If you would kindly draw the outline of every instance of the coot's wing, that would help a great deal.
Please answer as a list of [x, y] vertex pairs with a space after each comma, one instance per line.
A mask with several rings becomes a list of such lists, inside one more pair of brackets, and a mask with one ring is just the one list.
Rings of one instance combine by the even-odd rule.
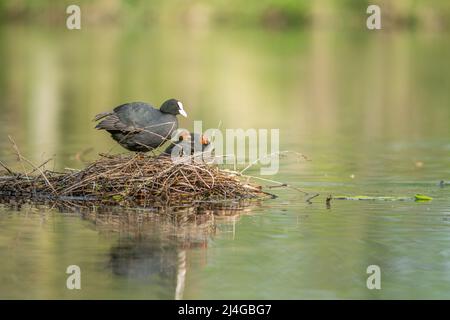
[[101, 129], [109, 131], [117, 131], [128, 132], [132, 132], [136, 131], [136, 128], [127, 125], [123, 123], [117, 115], [117, 114], [112, 113], [110, 114], [105, 116], [99, 119], [105, 118], [101, 122], [97, 124], [95, 128], [101, 130]]
[[158, 145], [162, 143], [171, 136], [171, 134], [178, 126], [177, 120], [174, 115], [162, 113], [160, 110], [154, 108], [150, 105], [142, 102], [135, 102], [120, 106], [114, 109], [114, 112], [120, 120], [121, 124], [137, 131], [143, 132], [146, 136], [147, 144], [152, 145]]
[[114, 109], [114, 113], [118, 116], [122, 123], [128, 126], [132, 126], [138, 128], [143, 128], [147, 126], [158, 122], [159, 118], [162, 114], [160, 111], [154, 108], [150, 105], [146, 103], [140, 102], [133, 102], [118, 106]]

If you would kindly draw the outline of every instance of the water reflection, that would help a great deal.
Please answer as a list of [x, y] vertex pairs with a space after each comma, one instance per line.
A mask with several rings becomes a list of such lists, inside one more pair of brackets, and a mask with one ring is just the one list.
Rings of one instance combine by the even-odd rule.
[[[216, 237], [232, 231], [241, 214], [250, 213], [253, 208], [220, 210], [203, 210], [201, 215], [194, 210], [174, 209], [164, 212], [147, 209], [131, 210], [116, 207], [104, 208], [69, 207], [58, 204], [52, 208], [49, 203], [31, 205], [22, 201], [9, 201], [0, 205], [0, 253], [5, 259], [0, 269], [4, 272], [0, 280], [3, 286], [10, 287], [9, 291], [0, 291], [0, 297], [7, 298], [21, 297], [25, 289], [29, 287], [29, 283], [13, 275], [32, 275], [40, 280], [33, 280], [35, 290], [27, 291], [28, 298], [112, 298], [183, 299], [186, 287], [195, 288], [187, 279], [196, 270], [200, 270], [206, 266], [208, 245]], [[80, 265], [82, 275], [82, 291], [70, 291], [65, 288], [65, 269], [72, 264]], [[46, 282], [55, 284], [44, 293], [40, 289], [44, 288]], [[17, 254], [29, 252], [17, 261]], [[56, 260], [53, 259], [55, 253], [60, 257]]]
[[193, 208], [187, 209], [168, 209], [162, 214], [149, 213], [148, 210], [141, 211], [112, 208], [99, 211], [86, 211], [82, 213], [83, 218], [91, 222], [100, 235], [113, 232], [119, 235], [118, 239], [112, 244], [108, 252], [108, 261], [105, 268], [115, 276], [133, 281], [139, 281], [140, 285], [150, 288], [163, 287], [165, 292], [173, 292], [172, 298], [179, 299], [183, 298], [187, 274], [189, 273], [190, 255], [192, 251], [196, 251], [196, 259], [206, 260], [208, 242], [218, 233], [217, 222], [221, 225], [219, 233], [233, 228], [240, 214], [250, 212], [250, 208], [245, 209], [234, 206], [227, 209], [202, 209], [202, 214]]

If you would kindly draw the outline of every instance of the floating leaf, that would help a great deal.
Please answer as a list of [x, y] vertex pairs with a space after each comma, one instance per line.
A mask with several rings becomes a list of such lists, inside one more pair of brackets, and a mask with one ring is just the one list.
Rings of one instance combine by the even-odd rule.
[[415, 200], [420, 201], [428, 201], [432, 200], [432, 197], [427, 196], [422, 194], [416, 194], [415, 196]]
[[343, 195], [333, 196], [333, 199], [340, 200], [356, 200], [377, 201], [410, 201], [414, 200], [419, 201], [428, 201], [432, 200], [432, 198], [425, 195], [419, 194], [417, 194], [413, 197], [406, 197], [378, 196], [369, 196], [363, 195], [353, 196], [349, 196]]

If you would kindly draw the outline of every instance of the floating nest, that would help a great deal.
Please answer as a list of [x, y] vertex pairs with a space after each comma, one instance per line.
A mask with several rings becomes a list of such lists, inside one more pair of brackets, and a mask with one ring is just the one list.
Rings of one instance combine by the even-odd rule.
[[261, 186], [252, 184], [240, 177], [238, 173], [221, 169], [214, 165], [196, 161], [174, 161], [168, 156], [153, 156], [141, 154], [113, 155], [101, 155], [99, 159], [91, 163], [81, 170], [69, 170], [65, 172], [53, 172], [36, 167], [29, 173], [16, 173], [4, 166], [6, 170], [0, 177], [0, 198], [27, 198], [33, 200], [43, 200], [104, 205], [116, 205], [130, 207], [192, 206], [196, 204], [211, 205], [219, 205], [227, 203], [262, 199], [275, 196], [262, 190]]

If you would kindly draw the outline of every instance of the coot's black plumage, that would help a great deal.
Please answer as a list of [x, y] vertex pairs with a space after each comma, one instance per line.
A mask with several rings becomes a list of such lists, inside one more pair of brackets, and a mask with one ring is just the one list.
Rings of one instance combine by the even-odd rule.
[[[199, 145], [201, 148], [201, 152], [209, 152], [213, 151], [213, 146], [205, 135], [201, 135], [196, 133], [191, 133], [184, 131], [179, 134], [179, 139], [176, 143], [172, 142], [165, 150], [163, 154], [168, 155], [183, 156], [185, 152], [189, 152], [190, 149], [190, 155], [195, 155], [193, 154], [198, 150], [194, 149], [196, 148], [200, 149]], [[198, 146], [195, 145], [198, 144]]]
[[172, 133], [178, 128], [178, 121], [176, 115], [180, 114], [186, 117], [187, 115], [181, 102], [175, 99], [169, 99], [162, 104], [159, 110], [144, 102], [134, 102], [121, 105], [117, 107], [111, 112], [107, 112], [96, 115], [95, 121], [103, 120], [97, 124], [95, 128], [101, 130], [106, 130], [111, 134], [112, 138], [125, 148], [132, 151], [146, 152], [158, 147], [171, 138]]

